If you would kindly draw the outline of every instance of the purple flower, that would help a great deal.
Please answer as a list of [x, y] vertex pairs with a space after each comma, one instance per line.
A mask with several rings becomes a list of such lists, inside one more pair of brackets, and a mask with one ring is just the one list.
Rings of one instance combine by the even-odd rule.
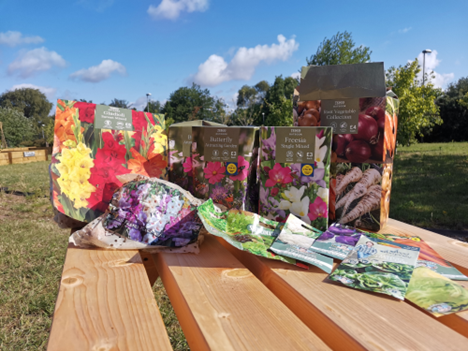
[[272, 157], [275, 158], [276, 150], [275, 152], [276, 144], [276, 138], [275, 129], [273, 128], [271, 128], [271, 134], [269, 138], [262, 141], [262, 150], [266, 153], [268, 153], [268, 151], [272, 151]]
[[326, 231], [320, 235], [321, 236], [316, 239], [316, 240], [323, 241], [327, 240], [332, 239], [335, 235], [327, 230], [328, 231]]
[[335, 242], [345, 244], [352, 246], [355, 246], [358, 241], [360, 237], [360, 234], [352, 236], [339, 235], [341, 236], [335, 236]]
[[297, 163], [296, 164], [292, 164], [291, 167], [292, 171], [299, 177], [302, 183], [303, 184], [307, 184], [313, 181], [314, 182], [318, 184], [320, 186], [326, 188], [326, 183], [323, 179], [323, 178], [325, 174], [325, 169], [323, 168], [314, 168], [313, 176], [312, 177], [302, 176], [301, 178], [301, 164]]
[[269, 193], [268, 189], [266, 189], [263, 187], [261, 187], [260, 190], [260, 200], [262, 204], [266, 204], [268, 201]]
[[129, 232], [129, 237], [133, 240], [137, 241], [141, 241], [142, 240], [142, 236], [140, 231], [136, 229], [132, 228], [131, 228]]
[[212, 190], [210, 198], [211, 197], [214, 201], [221, 201], [225, 198], [227, 197], [227, 193], [226, 189], [222, 186], [217, 186]]

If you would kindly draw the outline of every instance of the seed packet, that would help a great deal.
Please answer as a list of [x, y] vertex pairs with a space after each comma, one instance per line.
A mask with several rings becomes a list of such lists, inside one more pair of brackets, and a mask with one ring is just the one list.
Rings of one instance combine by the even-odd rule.
[[206, 199], [212, 199], [214, 203], [222, 205], [228, 209], [244, 210], [258, 213], [258, 195], [259, 191], [257, 179], [257, 164], [259, 129], [255, 127], [227, 127], [193, 126], [192, 131], [192, 163], [194, 187], [194, 195], [199, 198]]
[[370, 233], [365, 234], [370, 237], [376, 238], [410, 246], [419, 247], [420, 251], [416, 267], [425, 267], [444, 276], [445, 277], [454, 280], [468, 280], [468, 278], [457, 269], [451, 265], [448, 261], [444, 259], [431, 247], [419, 237], [415, 236], [390, 234]]
[[399, 299], [403, 301], [414, 269], [416, 264], [420, 249], [417, 247], [408, 246], [388, 241], [367, 237], [362, 235], [356, 245], [351, 252], [346, 258], [329, 277], [331, 280], [339, 282], [349, 287], [376, 292], [389, 295]]
[[[251, 253], [255, 255], [286, 262], [292, 264], [296, 264], [296, 260], [294, 259], [275, 254], [268, 251], [276, 237], [279, 235], [284, 224], [264, 218], [252, 212], [238, 210], [220, 211], [214, 204], [211, 198], [202, 205], [198, 207], [198, 214], [205, 228], [209, 233], [222, 238], [237, 249]], [[304, 264], [304, 268], [308, 268]]]
[[145, 178], [126, 183], [119, 190], [115, 192], [109, 207], [109, 212], [103, 222], [104, 228], [129, 239], [151, 245], [179, 247], [195, 241], [201, 228], [201, 224], [197, 216], [197, 205], [201, 204], [201, 200], [193, 198], [179, 187], [171, 183], [152, 179]]
[[337, 223], [334, 223], [314, 241], [311, 250], [335, 258], [342, 260], [348, 256], [353, 249], [363, 233], [368, 234], [360, 230]]
[[164, 115], [147, 113], [103, 105], [58, 99], [57, 103], [54, 132], [54, 142], [50, 174], [53, 188], [53, 204], [58, 211], [78, 221], [89, 222], [103, 214], [107, 209], [115, 190], [122, 185], [117, 176], [127, 174], [135, 174], [167, 180], [167, 139], [164, 134], [165, 124]]
[[168, 170], [169, 181], [180, 186], [184, 189], [193, 193], [193, 182], [192, 159], [192, 126], [225, 126], [225, 125], [209, 121], [195, 120], [170, 125], [168, 134], [169, 156], [169, 172]]
[[328, 224], [329, 185], [331, 144], [332, 136], [332, 127], [262, 127], [261, 132], [259, 161], [260, 191], [259, 214], [273, 220], [285, 222], [289, 214], [293, 214], [305, 222], [320, 230], [325, 230]]
[[468, 291], [463, 286], [432, 270], [426, 267], [420, 266], [415, 269], [407, 289], [406, 298], [418, 306], [438, 317], [449, 314], [468, 310]]
[[310, 249], [316, 238], [320, 236], [322, 232], [305, 223], [295, 216], [290, 214], [284, 226], [279, 235], [275, 240], [270, 248], [274, 253], [308, 263], [318, 267], [328, 273], [331, 273], [333, 266], [333, 259], [329, 257], [318, 254]]

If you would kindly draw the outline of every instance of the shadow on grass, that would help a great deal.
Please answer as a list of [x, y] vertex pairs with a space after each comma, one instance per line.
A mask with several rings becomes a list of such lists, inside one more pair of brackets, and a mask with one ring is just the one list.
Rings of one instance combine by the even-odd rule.
[[442, 228], [460, 230], [468, 230], [468, 157], [463, 155], [432, 154], [401, 152], [395, 161], [392, 188], [390, 217], [419, 226], [431, 228]]

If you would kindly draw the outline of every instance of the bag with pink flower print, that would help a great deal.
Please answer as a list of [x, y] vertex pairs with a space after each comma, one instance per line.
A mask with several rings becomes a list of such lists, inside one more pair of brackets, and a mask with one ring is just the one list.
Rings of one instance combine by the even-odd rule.
[[330, 169], [330, 160], [332, 137], [332, 127], [262, 127], [260, 132], [259, 171], [260, 184], [259, 215], [280, 222], [285, 222], [290, 213], [316, 228], [323, 231], [327, 229], [328, 219], [329, 187]]
[[209, 121], [199, 120], [194, 120], [170, 125], [168, 134], [169, 156], [169, 181], [180, 186], [184, 189], [193, 193], [193, 183], [192, 160], [192, 127], [195, 126], [226, 126], [225, 125]]
[[258, 195], [259, 191], [256, 172], [258, 155], [259, 127], [204, 127], [192, 127], [192, 161], [194, 196], [204, 199], [212, 199], [214, 203], [221, 205], [228, 209], [244, 210], [256, 213], [258, 212]]

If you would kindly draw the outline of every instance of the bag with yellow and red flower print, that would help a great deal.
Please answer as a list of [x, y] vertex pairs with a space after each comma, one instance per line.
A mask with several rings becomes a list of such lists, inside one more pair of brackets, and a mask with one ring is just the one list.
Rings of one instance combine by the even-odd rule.
[[322, 231], [326, 230], [328, 222], [329, 189], [330, 173], [330, 160], [332, 137], [332, 127], [262, 127], [260, 134], [259, 168], [260, 184], [259, 215], [280, 222], [285, 222], [289, 214], [293, 214], [305, 222]]
[[258, 185], [256, 172], [258, 155], [259, 127], [223, 127], [193, 126], [192, 131], [192, 161], [194, 196], [204, 199], [211, 198], [216, 203], [224, 206], [228, 209], [238, 209], [258, 213]]
[[164, 115], [147, 113], [103, 105], [58, 99], [57, 103], [54, 133], [54, 144], [52, 156], [51, 172], [53, 204], [58, 211], [78, 221], [89, 222], [103, 214], [107, 209], [114, 191], [122, 185], [116, 176], [130, 173], [163, 179], [167, 179], [167, 138], [163, 133], [165, 126]]

